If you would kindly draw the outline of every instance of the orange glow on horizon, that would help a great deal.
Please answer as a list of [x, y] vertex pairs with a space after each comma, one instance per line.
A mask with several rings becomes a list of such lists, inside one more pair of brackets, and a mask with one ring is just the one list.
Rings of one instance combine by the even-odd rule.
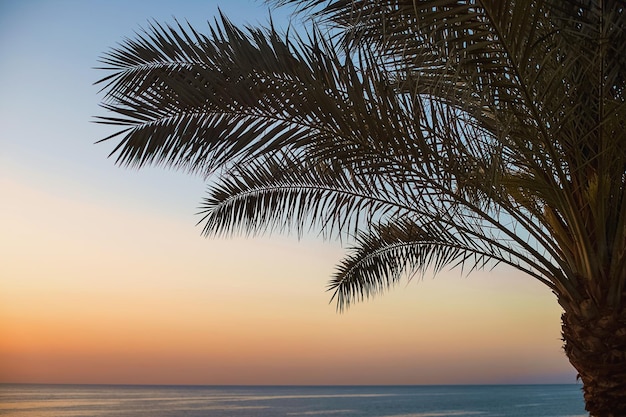
[[[39, 239], [33, 238], [42, 230], [36, 220], [31, 229], [6, 227], [5, 253], [11, 253], [11, 261], [1, 266], [0, 294], [0, 382], [208, 384], [415, 384], [525, 381], [544, 376], [548, 382], [573, 374], [560, 348], [558, 305], [547, 289], [513, 271], [478, 273], [464, 279], [456, 272], [402, 284], [387, 294], [354, 306], [343, 315], [336, 312], [323, 288], [342, 252], [336, 244], [285, 238], [231, 239], [203, 239], [187, 222], [71, 202], [46, 195], [38, 190], [4, 182], [10, 202], [31, 202], [33, 214], [8, 203], [3, 218], [34, 217], [37, 204], [44, 202], [57, 226]], [[39, 263], [28, 257], [24, 247], [36, 252]], [[94, 229], [96, 219], [106, 226]]]

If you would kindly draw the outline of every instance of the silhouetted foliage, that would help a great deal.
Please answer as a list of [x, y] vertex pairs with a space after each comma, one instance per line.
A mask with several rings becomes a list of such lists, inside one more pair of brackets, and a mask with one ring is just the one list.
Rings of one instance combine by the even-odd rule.
[[564, 349], [583, 380], [587, 409], [595, 416], [626, 416], [626, 116], [626, 19], [623, 1], [526, 1], [482, 0], [454, 1], [284, 0], [313, 19], [308, 29], [283, 35], [274, 28], [237, 28], [222, 16], [204, 36], [191, 27], [153, 25], [146, 32], [110, 51], [102, 60], [110, 74], [100, 81], [106, 93], [102, 106], [112, 114], [99, 119], [122, 129], [107, 139], [119, 141], [113, 153], [120, 165], [164, 164], [211, 176], [209, 193], [202, 205], [202, 221], [206, 235], [294, 230], [302, 234], [312, 227], [330, 238], [343, 237], [355, 244], [329, 284], [339, 308], [384, 290], [405, 276], [450, 267], [477, 268], [505, 263], [548, 285], [563, 308]]

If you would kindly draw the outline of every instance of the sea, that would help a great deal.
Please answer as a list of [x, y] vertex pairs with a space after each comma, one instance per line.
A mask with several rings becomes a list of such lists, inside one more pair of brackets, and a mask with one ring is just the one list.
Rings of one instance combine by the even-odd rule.
[[468, 385], [450, 386], [446, 385], [426, 386], [155, 386], [123, 385], [56, 385], [0, 384], [0, 416], [13, 417], [204, 417], [274, 417], [287, 416], [378, 417], [445, 417], [449, 416], [514, 417], [586, 417], [580, 385]]

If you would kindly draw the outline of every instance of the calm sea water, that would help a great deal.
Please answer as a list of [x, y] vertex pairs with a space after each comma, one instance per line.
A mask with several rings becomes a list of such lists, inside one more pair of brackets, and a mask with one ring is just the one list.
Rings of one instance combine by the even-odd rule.
[[0, 384], [0, 415], [10, 417], [102, 417], [106, 416], [145, 417], [273, 417], [281, 416], [388, 417], [502, 416], [507, 417], [586, 417], [579, 385], [510, 385], [488, 386], [316, 386], [312, 387], [292, 386], [283, 387], [267, 386], [234, 387], [230, 386], [116, 386], [92, 385], [24, 385]]

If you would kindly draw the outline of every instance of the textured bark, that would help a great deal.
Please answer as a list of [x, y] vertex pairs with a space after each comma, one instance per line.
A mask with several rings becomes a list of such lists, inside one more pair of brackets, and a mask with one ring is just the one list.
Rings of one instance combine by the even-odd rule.
[[584, 397], [586, 405], [586, 409], [592, 417], [626, 417], [626, 308], [619, 311], [603, 311], [590, 307], [591, 303], [584, 303], [577, 306], [576, 310], [567, 308], [562, 317], [562, 330], [565, 351], [570, 361], [578, 372], [583, 384]]

